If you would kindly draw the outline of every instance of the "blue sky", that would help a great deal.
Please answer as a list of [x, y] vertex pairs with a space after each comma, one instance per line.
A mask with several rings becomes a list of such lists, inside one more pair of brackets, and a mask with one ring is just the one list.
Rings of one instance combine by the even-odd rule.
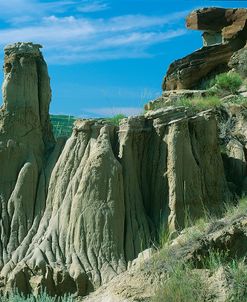
[[71, 0], [57, 1], [27, 0], [0, 0], [0, 63], [3, 64], [3, 47], [7, 44], [20, 41], [30, 41], [44, 45], [43, 53], [48, 64], [53, 94], [50, 113], [59, 114], [69, 114], [86, 117], [95, 116], [106, 116], [122, 113], [129, 115], [140, 112], [145, 102], [156, 97], [161, 94], [161, 82], [169, 65], [172, 61], [185, 55], [201, 47], [201, 41], [200, 32], [186, 30], [184, 24], [186, 15], [193, 9], [206, 6], [237, 7], [247, 7], [247, 1], [225, 1], [175, 0], [171, 1], [161, 0]]

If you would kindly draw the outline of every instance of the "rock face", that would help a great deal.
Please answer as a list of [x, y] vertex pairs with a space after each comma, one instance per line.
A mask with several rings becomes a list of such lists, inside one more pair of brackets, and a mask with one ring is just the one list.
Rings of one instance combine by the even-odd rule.
[[[231, 264], [234, 257], [234, 265], [247, 254], [247, 215], [246, 210], [238, 211], [230, 216], [220, 220], [210, 223], [206, 226], [204, 231], [200, 236], [196, 236], [196, 227], [190, 228], [186, 230], [174, 240], [170, 242], [168, 246], [144, 259], [139, 265], [131, 267], [128, 271], [121, 274], [105, 285], [87, 297], [82, 301], [89, 302], [126, 302], [145, 301], [150, 302], [163, 300], [153, 299], [156, 290], [160, 290], [169, 277], [173, 276], [175, 270], [180, 260], [186, 268], [186, 262], [190, 262], [190, 275], [186, 275], [191, 279], [193, 271], [197, 272], [204, 281], [205, 291], [204, 295], [205, 301], [220, 302], [237, 301], [237, 297], [241, 301], [246, 301], [246, 293], [243, 285], [237, 296], [232, 297], [231, 290], [240, 284], [234, 284], [233, 276], [229, 274], [229, 266], [222, 264], [217, 269], [208, 268], [210, 262], [204, 263], [210, 253], [217, 255], [227, 255]], [[242, 281], [242, 276], [235, 281]], [[178, 277], [183, 278], [182, 272]], [[194, 238], [188, 233], [194, 234]], [[197, 286], [200, 279], [197, 278]], [[203, 301], [198, 299], [195, 301]]]
[[247, 77], [247, 48], [245, 47], [241, 49], [233, 54], [228, 64], [229, 68], [238, 73], [243, 77]]
[[199, 9], [194, 11], [189, 14], [186, 20], [186, 25], [188, 29], [199, 30], [212, 33], [220, 33], [222, 36], [222, 42], [225, 43], [231, 40], [237, 36], [239, 32], [243, 30], [245, 26], [247, 18], [247, 10], [242, 8], [238, 9], [228, 9], [211, 7], [209, 8], [205, 8]]
[[2, 281], [0, 285], [6, 290], [15, 287], [25, 293], [38, 292], [45, 288], [49, 294], [75, 293], [79, 295], [84, 295], [126, 270], [127, 262], [137, 257], [139, 253], [152, 244], [161, 225], [172, 230], [182, 229], [187, 223], [188, 217], [193, 220], [201, 217], [206, 210], [220, 213], [223, 201], [228, 200], [231, 196], [228, 190], [218, 143], [216, 121], [211, 111], [192, 116], [184, 107], [174, 109], [158, 110], [139, 117], [124, 119], [118, 127], [110, 125], [101, 120], [77, 120], [72, 136], [65, 143], [62, 139], [55, 143], [52, 136], [48, 113], [50, 98], [50, 89], [47, 68], [38, 46], [30, 43], [18, 43], [5, 49], [4, 81], [3, 88], [4, 103], [1, 109], [0, 128], [0, 160], [1, 164], [0, 185], [1, 208], [0, 215], [0, 264]]
[[[0, 259], [0, 267], [3, 267], [10, 259], [12, 254], [29, 234], [33, 224], [37, 223], [38, 216], [38, 212], [42, 211], [42, 205], [45, 201], [45, 172], [43, 167], [46, 154], [54, 144], [53, 137], [49, 121], [48, 111], [50, 100], [50, 93], [49, 78], [47, 72], [47, 67], [39, 50], [40, 46], [29, 43], [27, 44], [17, 44], [6, 48], [5, 53], [3, 95], [3, 105], [0, 111], [0, 160], [1, 164], [0, 183], [0, 197], [1, 203], [0, 228], [1, 232]], [[44, 182], [42, 186], [38, 186], [40, 182]]]
[[246, 160], [247, 148], [247, 134], [246, 130], [247, 122], [247, 112], [246, 108], [241, 105], [234, 104], [226, 105], [217, 111], [217, 119], [219, 127], [219, 135], [222, 152], [223, 159], [227, 181], [228, 181], [230, 186], [231, 190], [236, 192], [239, 196], [246, 195], [247, 191], [247, 175], [246, 166], [247, 158]]
[[[190, 89], [198, 86], [203, 78], [209, 77], [213, 74], [223, 72], [229, 70], [228, 63], [233, 54], [245, 46], [247, 38], [247, 9], [232, 9], [210, 8], [204, 8], [192, 12], [187, 18], [187, 27], [190, 29], [203, 30], [204, 43], [206, 46], [181, 59], [174, 61], [169, 67], [166, 75], [162, 84], [163, 90]], [[219, 34], [222, 38], [222, 44], [219, 44]], [[213, 41], [215, 41], [216, 45], [212, 45]]]

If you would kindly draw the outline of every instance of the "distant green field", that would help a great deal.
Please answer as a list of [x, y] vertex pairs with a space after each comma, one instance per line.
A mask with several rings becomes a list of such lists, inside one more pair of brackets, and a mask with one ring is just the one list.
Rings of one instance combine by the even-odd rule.
[[50, 115], [53, 131], [55, 138], [63, 136], [66, 137], [70, 137], [71, 133], [72, 133], [73, 125], [74, 122], [77, 118], [73, 116], [69, 115]]
[[[77, 118], [71, 115], [50, 115], [50, 119], [52, 124], [53, 131], [55, 138], [62, 137], [70, 137], [72, 132], [73, 126], [73, 124]], [[121, 120], [126, 117], [122, 114], [117, 114], [117, 115], [110, 117], [99, 119], [104, 121], [109, 124], [116, 126], [118, 126]]]

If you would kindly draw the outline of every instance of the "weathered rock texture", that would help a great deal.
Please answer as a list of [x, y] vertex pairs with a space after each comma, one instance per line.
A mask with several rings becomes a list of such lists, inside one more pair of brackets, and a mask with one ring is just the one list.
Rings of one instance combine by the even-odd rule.
[[[40, 45], [24, 44], [19, 44], [5, 48], [5, 53], [3, 95], [3, 105], [0, 111], [0, 160], [1, 164], [0, 183], [1, 216], [0, 221], [1, 242], [0, 249], [0, 266], [3, 267], [10, 259], [13, 252], [20, 246], [24, 239], [28, 236], [32, 226], [38, 222], [42, 209], [42, 205], [45, 201], [46, 189], [46, 182], [44, 165], [46, 154], [54, 144], [53, 138], [49, 121], [48, 111], [50, 100], [50, 93], [49, 78], [47, 72], [47, 68], [39, 49]], [[35, 199], [39, 200], [38, 204]], [[42, 183], [41, 187], [38, 183]]]
[[119, 127], [108, 125], [102, 120], [80, 120], [76, 122], [73, 133], [64, 146], [63, 140], [54, 143], [50, 125], [48, 112], [50, 99], [50, 89], [47, 69], [38, 45], [18, 43], [5, 49], [5, 75], [3, 87], [4, 104], [1, 109], [0, 130], [0, 160], [1, 164], [0, 185], [1, 208], [0, 215], [0, 264], [2, 281], [1, 285], [7, 289], [15, 287], [24, 292], [39, 291], [45, 288], [48, 293], [61, 295], [67, 292], [84, 295], [100, 285], [106, 283], [115, 276], [126, 269], [127, 262], [137, 257], [138, 253], [151, 245], [161, 224], [171, 230], [183, 228], [189, 218], [193, 220], [202, 216], [205, 210], [221, 213], [222, 203], [230, 197], [225, 177], [218, 143], [216, 120], [210, 111], [195, 115], [189, 114], [185, 108], [160, 110], [138, 117], [124, 119]]
[[246, 195], [247, 191], [247, 172], [246, 167], [247, 157], [247, 134], [246, 130], [247, 124], [247, 111], [245, 107], [241, 105], [233, 104], [226, 105], [217, 110], [217, 119], [219, 127], [219, 135], [223, 159], [227, 181], [229, 182], [229, 186], [231, 190], [239, 195]]
[[221, 33], [224, 43], [231, 40], [237, 36], [244, 28], [246, 23], [247, 17], [247, 10], [243, 8], [235, 9], [228, 9], [211, 7], [209, 8], [205, 8], [199, 9], [194, 11], [189, 14], [186, 20], [186, 24], [188, 29], [199, 30], [210, 32]]
[[233, 54], [228, 64], [229, 68], [238, 73], [244, 78], [246, 78], [247, 76], [247, 47], [245, 47], [241, 49]]
[[[203, 232], [198, 232], [197, 226], [186, 229], [176, 239], [171, 241], [165, 248], [149, 255], [144, 259], [139, 260], [137, 264], [115, 278], [106, 285], [104, 285], [96, 291], [83, 299], [86, 302], [130, 302], [143, 301], [147, 302], [163, 300], [153, 299], [156, 290], [160, 291], [167, 279], [177, 273], [176, 269], [179, 262], [184, 264], [190, 261], [190, 274], [186, 274], [188, 278], [192, 277], [194, 271], [204, 280], [205, 292], [203, 301], [221, 302], [236, 301], [237, 298], [243, 301], [246, 301], [246, 290], [240, 290], [238, 296], [232, 297], [232, 291], [236, 286], [227, 266], [223, 261], [220, 267], [214, 270], [210, 267], [211, 261], [205, 261], [209, 255], [225, 255], [225, 262], [229, 260], [230, 266], [234, 258], [234, 264], [237, 265], [238, 261], [247, 255], [247, 215], [246, 206], [242, 210], [236, 209], [234, 214], [234, 212], [220, 220], [209, 223], [204, 226]], [[245, 289], [244, 284], [240, 289]], [[235, 281], [240, 282], [240, 278]]]
[[192, 12], [187, 18], [187, 27], [190, 29], [202, 30], [211, 33], [213, 32], [222, 34], [222, 44], [219, 44], [206, 46], [181, 59], [174, 61], [169, 67], [162, 86], [163, 90], [186, 89], [190, 89], [198, 86], [201, 80], [213, 74], [229, 70], [228, 63], [232, 55], [237, 51], [245, 46], [247, 38], [247, 9], [234, 9], [212, 8], [204, 8]]

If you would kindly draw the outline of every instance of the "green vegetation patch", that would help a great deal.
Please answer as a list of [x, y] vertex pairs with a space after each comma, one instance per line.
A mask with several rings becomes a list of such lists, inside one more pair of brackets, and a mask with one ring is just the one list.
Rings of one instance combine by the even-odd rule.
[[[208, 281], [212, 276], [217, 290], [218, 272], [223, 272], [229, 283], [226, 302], [247, 302], [247, 267], [246, 258], [241, 259], [231, 255], [228, 250], [223, 249], [210, 249], [197, 257], [188, 261], [176, 257], [168, 243], [162, 246], [162, 240], [160, 241], [161, 248], [154, 259], [153, 265], [155, 271], [158, 267], [162, 267], [163, 271], [168, 271], [156, 292], [154, 297], [152, 298], [152, 302], [189, 302], [216, 301], [214, 296], [219, 294], [218, 291], [212, 293]], [[207, 234], [209, 227], [216, 224], [216, 218], [205, 212], [205, 216], [195, 222], [194, 226], [183, 230], [184, 238], [179, 242], [181, 246], [187, 246], [189, 242], [193, 245], [193, 242], [202, 238], [203, 234]], [[224, 221], [229, 223], [233, 222], [236, 217], [247, 215], [247, 198], [243, 198], [239, 202], [237, 206], [231, 205], [225, 205], [225, 210]]]
[[74, 300], [71, 296], [67, 295], [60, 297], [56, 297], [58, 296], [53, 297], [49, 296], [46, 292], [41, 293], [36, 296], [32, 295], [24, 296], [24, 295], [17, 292], [13, 292], [5, 296], [0, 296], [0, 301], [3, 302], [73, 302]]
[[209, 109], [214, 108], [221, 105], [221, 101], [219, 97], [215, 96], [209, 96], [207, 97], [203, 97], [185, 98], [181, 98], [177, 100], [176, 104], [177, 106], [181, 106], [188, 107], [197, 111], [201, 111]]
[[73, 116], [69, 115], [50, 115], [50, 119], [52, 124], [53, 133], [55, 137], [55, 138], [62, 137], [70, 137], [71, 133], [72, 133], [73, 125], [75, 121], [77, 118]]
[[210, 87], [213, 87], [216, 93], [219, 92], [229, 92], [233, 94], [237, 92], [242, 84], [243, 82], [242, 78], [241, 77], [238, 73], [232, 72], [228, 73], [223, 73], [218, 75], [211, 81], [210, 82]]
[[229, 284], [227, 302], [247, 302], [247, 267], [244, 259], [239, 260], [230, 258], [227, 252], [226, 253], [218, 250], [211, 250], [202, 259], [200, 270], [191, 263], [180, 260], [171, 262], [168, 258], [168, 260], [171, 265], [169, 271], [157, 290], [151, 302], [186, 302], [219, 301], [214, 299], [216, 292], [211, 292], [208, 281], [211, 277], [215, 278], [216, 285], [217, 287], [217, 273], [221, 271], [225, 272]]
[[114, 115], [113, 117], [106, 119], [107, 122], [116, 126], [119, 126], [120, 121], [125, 118], [126, 118], [126, 116], [122, 114], [116, 114], [118, 115]]
[[173, 269], [169, 276], [163, 283], [152, 300], [152, 302], [175, 302], [173, 301], [180, 302], [193, 302], [191, 301], [198, 302], [205, 301], [207, 293], [205, 282], [202, 277], [200, 273], [196, 271], [192, 271], [189, 266], [183, 267], [182, 262]]

